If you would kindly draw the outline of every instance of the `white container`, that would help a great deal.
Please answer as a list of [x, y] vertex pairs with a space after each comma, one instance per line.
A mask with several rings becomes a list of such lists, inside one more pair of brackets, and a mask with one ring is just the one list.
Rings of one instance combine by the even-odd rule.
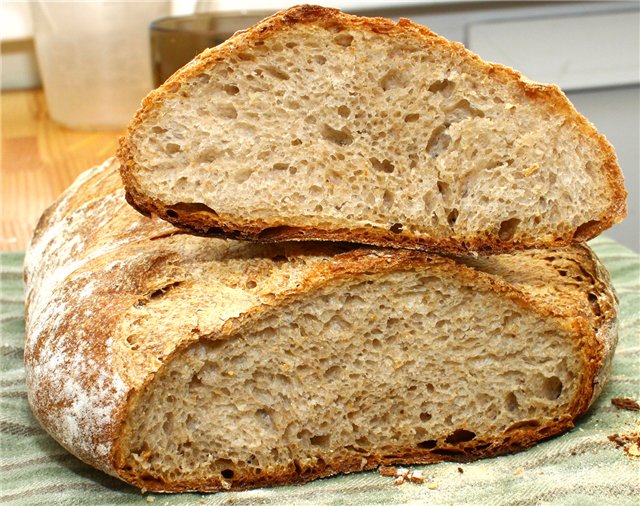
[[56, 121], [70, 128], [88, 130], [120, 129], [126, 126], [140, 105], [140, 101], [152, 88], [148, 25], [152, 20], [170, 14], [171, 1], [120, 1], [62, 2], [33, 1], [32, 9], [37, 56], [50, 116]]

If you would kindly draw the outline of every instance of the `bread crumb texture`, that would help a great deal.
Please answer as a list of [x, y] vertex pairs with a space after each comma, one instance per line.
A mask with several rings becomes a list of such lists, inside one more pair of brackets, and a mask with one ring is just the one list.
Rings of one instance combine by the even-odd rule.
[[447, 460], [465, 461], [521, 449], [570, 427], [573, 419], [585, 410], [604, 383], [615, 339], [615, 300], [605, 273], [586, 246], [483, 257], [454, 259], [416, 251], [388, 250], [319, 243], [264, 245], [191, 236], [158, 219], [141, 217], [125, 201], [114, 160], [83, 175], [42, 217], [26, 258], [27, 336], [25, 360], [30, 405], [45, 428], [68, 450], [95, 466], [149, 491], [222, 490], [301, 482], [338, 473]]
[[[500, 249], [589, 239], [626, 215], [625, 192], [613, 149], [585, 118], [579, 115], [557, 87], [531, 83], [509, 68], [484, 62], [457, 43], [452, 43], [411, 22], [361, 18], [326, 9], [305, 6], [281, 13], [199, 56], [146, 99], [119, 151], [127, 190], [139, 208], [200, 231], [243, 232], [256, 239], [269, 239], [263, 231], [277, 227], [285, 238], [301, 226], [306, 238], [336, 237], [364, 242], [464, 248], [465, 242], [477, 249]], [[197, 204], [201, 207], [178, 208], [184, 204]]]

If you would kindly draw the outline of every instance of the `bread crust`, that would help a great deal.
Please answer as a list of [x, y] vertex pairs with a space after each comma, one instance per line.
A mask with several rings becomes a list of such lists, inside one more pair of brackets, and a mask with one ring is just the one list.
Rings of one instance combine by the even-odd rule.
[[[226, 490], [269, 485], [299, 484], [323, 476], [372, 469], [382, 464], [418, 464], [448, 460], [467, 461], [521, 450], [572, 427], [575, 419], [587, 410], [606, 381], [616, 340], [616, 300], [605, 270], [586, 246], [578, 245], [563, 250], [533, 251], [500, 257], [454, 259], [410, 250], [381, 250], [332, 244], [291, 244], [268, 247], [253, 244], [216, 241], [185, 235], [161, 220], [144, 218], [128, 207], [118, 186], [117, 163], [110, 161], [81, 177], [43, 216], [26, 258], [26, 328], [25, 364], [30, 407], [47, 431], [72, 453], [93, 466], [144, 489], [169, 492]], [[556, 320], [559, 327], [570, 330], [583, 361], [583, 372], [577, 392], [566, 413], [545, 425], [514, 427], [492, 442], [479, 440], [427, 450], [400, 448], [393, 454], [344, 457], [313, 468], [280, 470], [258, 478], [239, 477], [230, 487], [215, 477], [205, 483], [181, 482], [165, 483], [130, 473], [125, 464], [126, 449], [121, 446], [128, 415], [145, 390], [170, 361], [194, 342], [223, 338], [241, 332], [263, 315], [279, 310], [298, 297], [307, 296], [321, 287], [373, 273], [415, 269], [433, 271], [515, 302], [527, 311]], [[193, 297], [200, 290], [189, 274], [189, 267], [214, 258], [245, 258], [242, 269], [227, 272], [224, 262], [212, 261], [218, 279], [242, 288], [248, 279], [257, 279], [263, 289], [259, 294], [239, 288], [239, 299], [225, 294], [214, 324], [192, 323], [188, 314], [166, 318], [167, 328], [138, 348], [132, 347], [126, 323], [130, 309], [181, 282]], [[278, 278], [273, 255], [286, 257], [295, 276]], [[580, 275], [581, 280], [555, 272], [557, 258]]]
[[[387, 247], [442, 251], [453, 253], [483, 252], [498, 253], [528, 248], [557, 247], [589, 240], [623, 219], [627, 215], [626, 195], [623, 178], [613, 147], [584, 116], [580, 115], [558, 86], [537, 83], [527, 80], [518, 71], [499, 64], [486, 62], [459, 43], [450, 41], [434, 33], [427, 28], [403, 18], [396, 23], [388, 19], [359, 17], [343, 13], [339, 10], [311, 5], [300, 5], [275, 14], [247, 30], [240, 31], [219, 46], [206, 50], [172, 76], [143, 100], [141, 108], [130, 123], [127, 134], [121, 137], [118, 154], [121, 165], [121, 174], [127, 193], [127, 201], [144, 215], [155, 214], [177, 226], [203, 236], [235, 238], [263, 242], [312, 240], [329, 241], [347, 241]], [[387, 34], [391, 37], [406, 35], [419, 39], [425, 46], [437, 45], [476, 65], [488, 74], [499, 80], [516, 83], [523, 93], [556, 113], [560, 112], [588, 138], [598, 145], [601, 153], [600, 169], [605, 176], [611, 194], [609, 207], [596, 219], [582, 224], [568, 234], [516, 241], [512, 240], [503, 241], [486, 232], [463, 242], [455, 237], [445, 238], [417, 236], [406, 231], [397, 233], [379, 228], [354, 228], [330, 230], [316, 227], [290, 226], [286, 223], [265, 222], [249, 216], [226, 221], [212, 211], [174, 213], [172, 207], [144, 194], [136, 178], [137, 165], [135, 161], [136, 147], [131, 138], [148, 116], [168, 98], [177, 93], [183, 85], [213, 65], [242, 50], [293, 26], [313, 23]]]

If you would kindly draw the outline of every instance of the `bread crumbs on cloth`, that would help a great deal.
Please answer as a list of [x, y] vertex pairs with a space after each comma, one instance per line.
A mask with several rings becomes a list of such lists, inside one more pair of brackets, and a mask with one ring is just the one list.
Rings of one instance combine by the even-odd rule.
[[422, 471], [416, 470], [412, 470], [405, 468], [401, 468], [382, 466], [377, 470], [381, 476], [395, 477], [394, 483], [399, 486], [407, 481], [420, 484], [424, 483], [424, 476]]
[[640, 433], [630, 433], [628, 434], [612, 434], [607, 438], [614, 443], [618, 448], [622, 447], [624, 451], [629, 457], [634, 458], [640, 458]]
[[625, 397], [620, 397], [611, 399], [611, 404], [615, 407], [619, 409], [634, 411], [640, 411], [640, 404], [635, 400], [631, 398]]

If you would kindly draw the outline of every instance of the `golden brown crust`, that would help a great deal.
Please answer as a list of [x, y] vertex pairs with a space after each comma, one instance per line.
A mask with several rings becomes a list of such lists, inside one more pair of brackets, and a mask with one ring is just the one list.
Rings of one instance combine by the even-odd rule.
[[[515, 70], [505, 66], [486, 62], [459, 43], [450, 41], [404, 18], [395, 23], [389, 19], [359, 17], [343, 13], [339, 10], [310, 5], [300, 5], [275, 14], [250, 29], [238, 32], [221, 45], [203, 52], [145, 98], [141, 108], [130, 123], [127, 134], [121, 138], [118, 154], [121, 165], [121, 174], [127, 193], [127, 201], [145, 215], [153, 213], [174, 224], [196, 234], [267, 242], [290, 240], [333, 240], [354, 242], [388, 247], [443, 251], [452, 253], [479, 252], [499, 253], [528, 248], [555, 247], [589, 240], [623, 219], [627, 213], [626, 198], [627, 194], [614, 149], [586, 118], [580, 114], [557, 86], [530, 82]], [[179, 90], [182, 85], [206, 69], [249, 46], [274, 35], [290, 26], [306, 23], [319, 23], [330, 24], [337, 30], [344, 28], [366, 30], [391, 36], [410, 35], [420, 40], [425, 46], [438, 45], [466, 60], [472, 61], [490, 75], [505, 82], [514, 82], [528, 98], [540, 100], [540, 104], [556, 113], [560, 112], [588, 138], [594, 139], [599, 146], [603, 161], [599, 169], [605, 174], [610, 191], [610, 206], [596, 219], [580, 225], [570, 234], [542, 237], [537, 240], [501, 241], [493, 234], [479, 234], [471, 240], [461, 241], [454, 238], [443, 239], [382, 230], [378, 228], [331, 230], [313, 227], [290, 227], [283, 224], [262, 222], [251, 217], [226, 222], [214, 213], [180, 214], [170, 217], [170, 208], [140, 192], [136, 177], [135, 147], [132, 136], [148, 115]]]
[[[343, 456], [312, 469], [284, 469], [262, 477], [235, 481], [232, 488], [302, 483], [318, 477], [375, 468], [381, 464], [412, 464], [452, 460], [466, 461], [523, 449], [572, 427], [574, 419], [585, 412], [602, 386], [615, 344], [616, 301], [604, 271], [586, 245], [547, 251], [532, 251], [497, 257], [456, 259], [407, 250], [383, 250], [331, 244], [291, 244], [270, 246], [209, 240], [182, 234], [163, 221], [141, 217], [125, 204], [122, 189], [113, 190], [118, 168], [112, 162], [85, 176], [46, 213], [27, 256], [27, 340], [25, 360], [31, 407], [45, 428], [72, 453], [89, 463], [134, 485], [157, 491], [218, 490], [225, 488], [217, 477], [206, 483], [162, 482], [134, 475], [126, 469], [120, 443], [128, 414], [145, 389], [170, 361], [195, 342], [239, 334], [263, 315], [286, 306], [289, 301], [340, 280], [384, 271], [430, 269], [515, 302], [527, 311], [556, 320], [559, 328], [571, 330], [584, 361], [581, 384], [565, 415], [542, 426], [516, 426], [494, 441], [476, 441], [426, 450], [400, 448], [393, 454], [350, 457]], [[203, 290], [189, 270], [211, 261], [220, 287], [243, 286], [247, 279], [258, 279], [264, 288], [259, 294], [238, 288], [243, 305], [227, 298], [214, 324], [192, 323], [186, 310], [180, 318], [168, 318], [165, 325], [138, 347], [130, 347], [128, 330], [123, 328], [133, 307], [151, 300], [168, 287], [181, 283], [193, 306], [200, 290], [213, 305], [216, 290]], [[272, 257], [294, 258], [299, 277], [278, 276], [283, 270]], [[246, 259], [236, 271], [214, 258]], [[69, 250], [72, 239], [78, 237], [82, 244]]]

